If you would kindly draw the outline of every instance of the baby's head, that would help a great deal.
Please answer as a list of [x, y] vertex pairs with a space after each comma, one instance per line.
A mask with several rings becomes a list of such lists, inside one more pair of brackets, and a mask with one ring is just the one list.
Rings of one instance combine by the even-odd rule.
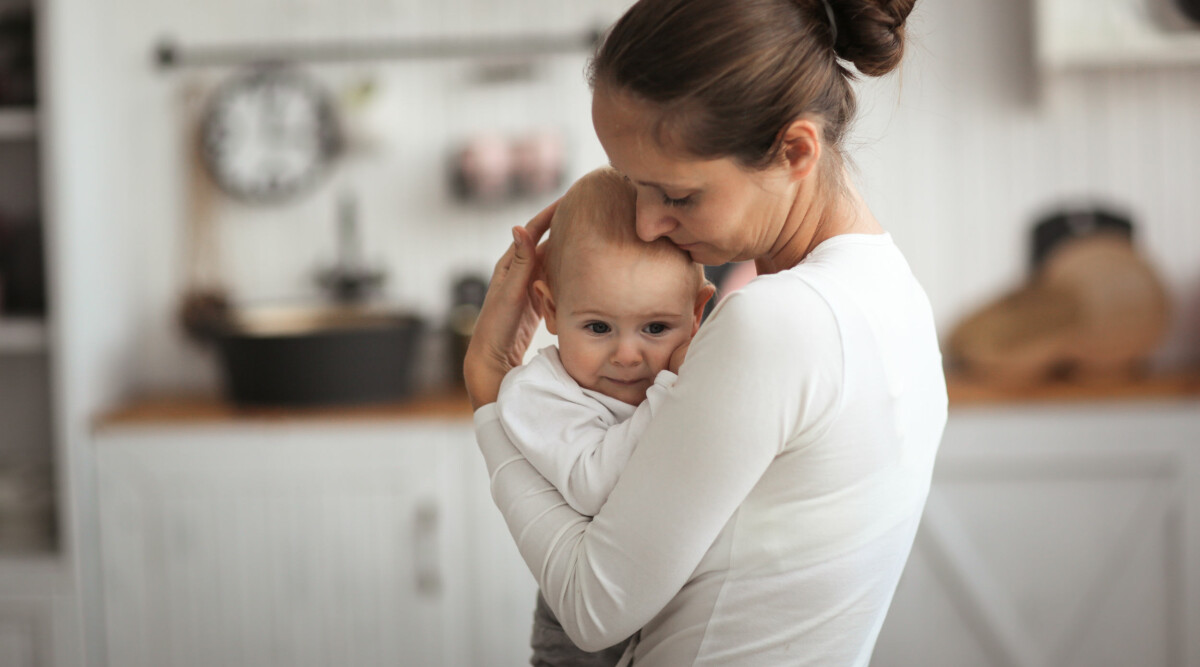
[[545, 279], [534, 282], [549, 332], [558, 336], [559, 354], [566, 371], [582, 386], [634, 405], [641, 402], [659, 371], [667, 369], [672, 353], [695, 335], [712, 288], [705, 283], [702, 267], [664, 237], [648, 244], [637, 237], [635, 229], [636, 194], [632, 186], [611, 168], [600, 168], [580, 178], [562, 198], [553, 218], [545, 256]]

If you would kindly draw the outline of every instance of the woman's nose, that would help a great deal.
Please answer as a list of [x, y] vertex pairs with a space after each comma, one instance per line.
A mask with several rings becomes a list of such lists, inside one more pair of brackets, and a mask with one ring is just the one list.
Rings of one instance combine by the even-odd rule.
[[678, 226], [678, 221], [673, 218], [668, 210], [655, 203], [645, 201], [644, 197], [639, 196], [636, 211], [636, 229], [638, 237], [645, 242], [650, 242], [658, 238], [665, 236]]

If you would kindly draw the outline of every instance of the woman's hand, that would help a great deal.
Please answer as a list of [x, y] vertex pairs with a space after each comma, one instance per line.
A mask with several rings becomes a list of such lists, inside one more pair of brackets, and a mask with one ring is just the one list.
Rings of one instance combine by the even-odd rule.
[[464, 361], [464, 380], [473, 408], [477, 409], [496, 400], [500, 384], [507, 372], [520, 364], [541, 319], [529, 287], [537, 274], [539, 240], [548, 229], [558, 201], [538, 213], [525, 227], [513, 227], [514, 242], [496, 264]]

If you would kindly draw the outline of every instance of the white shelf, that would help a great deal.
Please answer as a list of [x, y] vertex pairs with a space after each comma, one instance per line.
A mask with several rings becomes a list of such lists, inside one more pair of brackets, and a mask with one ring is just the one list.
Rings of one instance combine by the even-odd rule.
[[1189, 21], [1173, 5], [1173, 0], [1036, 0], [1036, 37], [1038, 62], [1044, 70], [1056, 70], [1173, 65], [1200, 65], [1200, 26]]
[[0, 140], [14, 140], [31, 138], [37, 135], [37, 118], [35, 110], [31, 108], [0, 108]]
[[10, 318], [0, 317], [0, 354], [21, 354], [38, 353], [46, 351], [48, 337], [46, 324], [43, 319], [31, 317], [16, 317]]

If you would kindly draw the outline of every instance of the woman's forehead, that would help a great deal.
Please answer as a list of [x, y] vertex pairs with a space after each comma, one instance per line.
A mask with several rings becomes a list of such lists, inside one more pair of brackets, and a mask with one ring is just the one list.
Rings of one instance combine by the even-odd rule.
[[625, 93], [610, 94], [604, 89], [597, 89], [593, 101], [593, 121], [597, 136], [609, 159], [610, 165], [637, 185], [675, 191], [700, 188], [717, 179], [734, 164], [731, 158], [704, 159], [689, 156], [684, 152], [663, 145], [656, 133], [658, 114], [652, 104]]

